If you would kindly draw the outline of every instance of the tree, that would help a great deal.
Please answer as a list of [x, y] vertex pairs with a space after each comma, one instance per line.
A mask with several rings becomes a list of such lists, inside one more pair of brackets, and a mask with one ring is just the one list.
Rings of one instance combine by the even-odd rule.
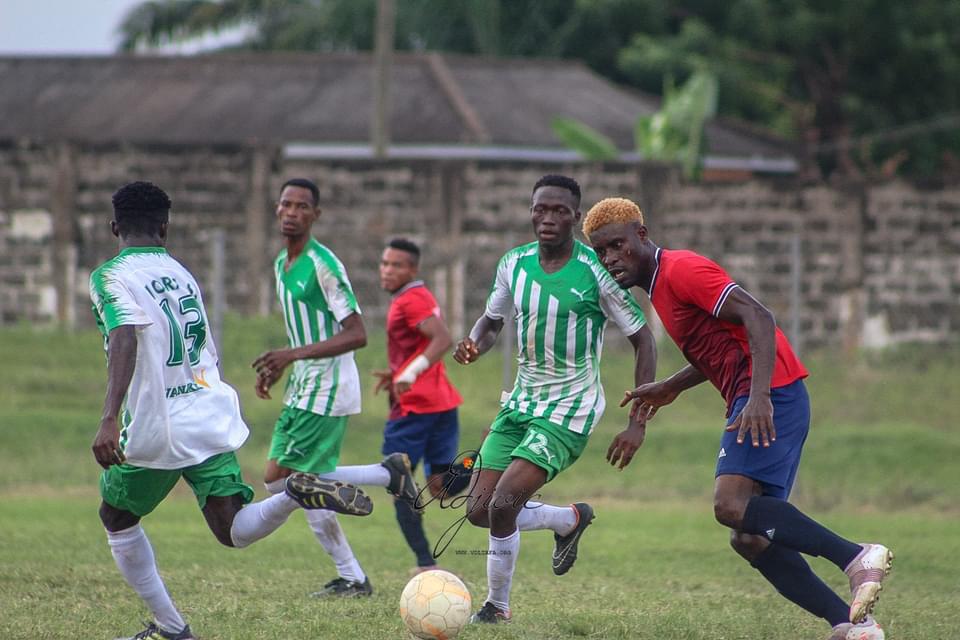
[[[600, 74], [649, 92], [660, 92], [667, 76], [683, 82], [700, 68], [712, 72], [719, 84], [718, 113], [751, 121], [802, 143], [811, 166], [850, 175], [898, 166], [900, 171], [915, 175], [934, 175], [944, 166], [960, 164], [960, 128], [950, 116], [960, 113], [960, 86], [954, 80], [960, 70], [960, 4], [954, 0], [917, 0], [907, 3], [890, 0], [733, 0], [721, 3], [710, 0], [402, 0], [397, 3], [396, 47], [401, 50], [433, 50], [492, 55], [568, 57], [583, 60]], [[372, 49], [375, 0], [150, 0], [132, 10], [121, 26], [123, 50], [154, 46], [242, 24], [250, 26], [250, 35], [240, 48], [328, 51]], [[916, 122], [909, 135], [891, 135], [890, 130]]]

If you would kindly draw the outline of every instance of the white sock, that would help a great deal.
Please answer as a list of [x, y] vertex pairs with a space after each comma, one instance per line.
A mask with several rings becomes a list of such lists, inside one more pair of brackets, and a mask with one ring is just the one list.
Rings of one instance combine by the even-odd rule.
[[577, 523], [577, 512], [571, 505], [560, 507], [532, 501], [528, 501], [518, 515], [516, 521], [519, 531], [549, 529], [562, 536], [572, 532]]
[[499, 608], [506, 610], [509, 609], [509, 598], [515, 566], [520, 544], [520, 533], [519, 530], [504, 538], [498, 538], [492, 535], [489, 536], [489, 552], [487, 559], [488, 593], [487, 600]]
[[114, 559], [121, 573], [127, 582], [143, 600], [154, 615], [156, 623], [162, 630], [174, 633], [181, 631], [187, 624], [174, 605], [158, 572], [153, 549], [141, 526], [138, 524], [130, 528], [115, 532], [107, 532], [108, 542]]
[[335, 563], [339, 576], [350, 581], [363, 583], [366, 578], [365, 574], [354, 555], [334, 512], [327, 510], [304, 510], [309, 525], [317, 539]]
[[356, 485], [367, 485], [387, 487], [390, 483], [390, 471], [380, 463], [367, 465], [338, 466], [334, 471], [317, 474], [322, 477]]
[[299, 507], [295, 501], [284, 493], [278, 493], [259, 502], [248, 504], [238, 511], [231, 526], [231, 538], [236, 548], [242, 548], [272, 533], [288, 519], [289, 515]]

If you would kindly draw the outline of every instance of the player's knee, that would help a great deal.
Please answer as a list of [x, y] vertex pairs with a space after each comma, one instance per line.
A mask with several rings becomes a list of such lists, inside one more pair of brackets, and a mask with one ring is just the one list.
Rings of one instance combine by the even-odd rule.
[[761, 537], [739, 531], [731, 530], [730, 535], [730, 544], [734, 551], [744, 558], [751, 561], [759, 555], [765, 549], [765, 542]]
[[99, 510], [99, 516], [104, 527], [107, 531], [114, 532], [120, 531], [132, 527], [138, 523], [140, 518], [133, 513], [114, 507], [102, 501]]
[[467, 501], [467, 518], [472, 525], [482, 528], [489, 528], [489, 514], [488, 505], [479, 500], [473, 499]]
[[219, 524], [210, 526], [211, 530], [218, 542], [227, 547], [236, 547], [231, 535], [231, 527], [227, 526], [225, 527]]
[[725, 498], [721, 496], [717, 496], [714, 501], [714, 512], [715, 518], [719, 523], [732, 529], [739, 529], [742, 521], [744, 506], [740, 500]]

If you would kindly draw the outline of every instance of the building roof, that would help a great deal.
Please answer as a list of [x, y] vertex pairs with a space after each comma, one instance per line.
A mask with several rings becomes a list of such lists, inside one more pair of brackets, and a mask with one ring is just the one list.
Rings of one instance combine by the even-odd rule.
[[[371, 54], [254, 53], [222, 53], [194, 56], [0, 57], [0, 140], [35, 139], [100, 143], [121, 142], [191, 144], [305, 143], [314, 149], [369, 145], [373, 87], [373, 61]], [[563, 154], [566, 150], [551, 130], [551, 120], [558, 116], [574, 118], [608, 135], [623, 151], [633, 150], [633, 126], [637, 116], [658, 110], [658, 99], [618, 87], [576, 61], [536, 59], [504, 59], [437, 54], [396, 54], [393, 62], [390, 121], [392, 144], [437, 150], [445, 147], [513, 150], [524, 149]], [[717, 120], [707, 125], [708, 154], [718, 159], [735, 159], [788, 166], [794, 161], [788, 144]]]

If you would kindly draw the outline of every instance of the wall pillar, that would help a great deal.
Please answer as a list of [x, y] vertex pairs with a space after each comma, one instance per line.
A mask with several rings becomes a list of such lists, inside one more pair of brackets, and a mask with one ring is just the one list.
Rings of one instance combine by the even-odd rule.
[[76, 174], [75, 151], [68, 142], [62, 142], [56, 146], [56, 166], [52, 193], [51, 210], [53, 224], [52, 247], [53, 284], [56, 295], [56, 318], [62, 326], [73, 329], [76, 324], [76, 287], [77, 257], [75, 213], [76, 185]]
[[245, 271], [248, 293], [244, 311], [250, 314], [266, 315], [270, 308], [272, 275], [270, 271], [270, 260], [267, 235], [271, 217], [270, 180], [272, 151], [266, 147], [258, 146], [250, 150], [250, 170], [245, 215], [244, 257]]

